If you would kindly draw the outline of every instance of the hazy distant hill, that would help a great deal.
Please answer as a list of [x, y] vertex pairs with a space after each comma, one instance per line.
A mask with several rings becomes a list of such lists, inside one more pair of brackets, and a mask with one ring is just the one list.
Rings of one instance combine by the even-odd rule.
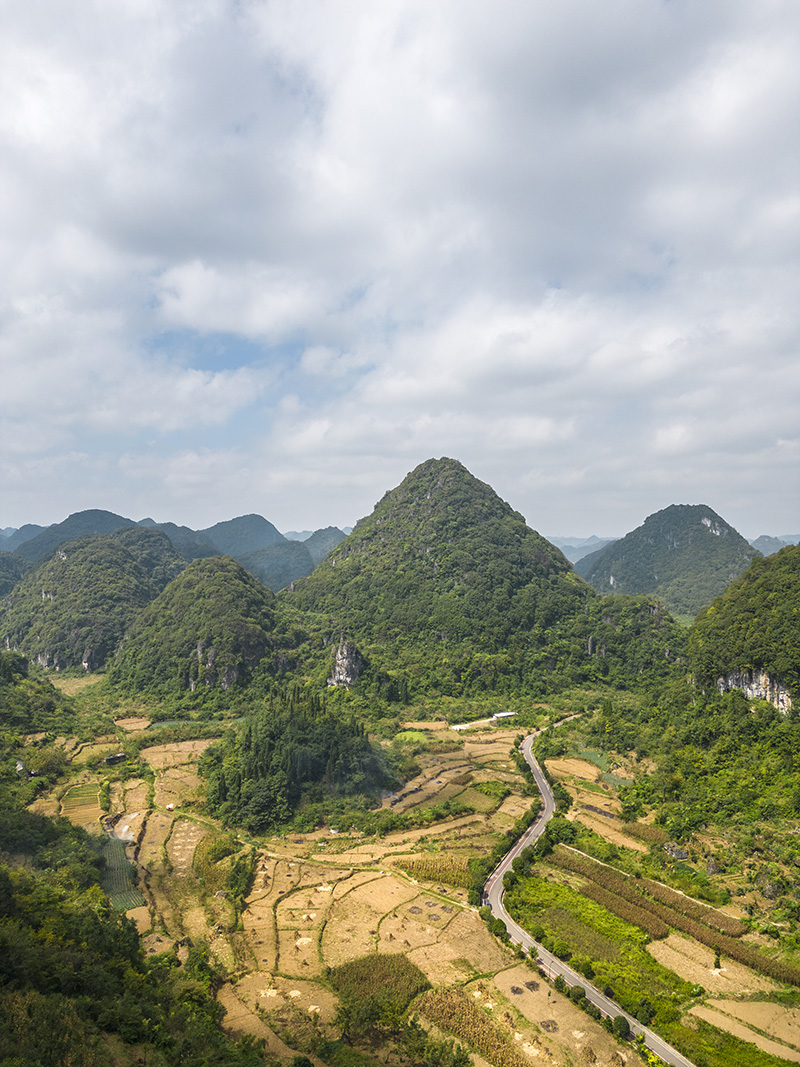
[[94, 509], [74, 513], [62, 522], [46, 528], [31, 538], [19, 543], [14, 550], [17, 554], [30, 561], [35, 562], [42, 559], [61, 543], [94, 534], [109, 534], [122, 527], [135, 525], [132, 520], [107, 511]]
[[330, 526], [316, 531], [304, 541], [304, 545], [309, 552], [314, 566], [321, 562], [329, 553], [343, 541], [346, 535], [340, 529]]
[[161, 695], [179, 695], [199, 687], [226, 689], [246, 684], [266, 652], [274, 646], [275, 596], [230, 557], [220, 556], [194, 561], [142, 612], [123, 644], [109, 671], [109, 681], [122, 688]]
[[62, 544], [45, 559], [33, 567], [0, 604], [0, 640], [46, 667], [96, 669], [104, 665], [137, 615], [185, 565], [165, 536], [158, 531], [129, 527], [107, 536], [92, 535]]
[[697, 617], [690, 634], [690, 652], [697, 677], [703, 684], [712, 685], [722, 676], [737, 688], [758, 680], [753, 676], [762, 671], [789, 690], [795, 702], [800, 698], [800, 546], [789, 546], [766, 558], [759, 558]]
[[549, 541], [561, 550], [568, 560], [574, 564], [589, 554], [600, 550], [612, 542], [617, 538], [600, 538], [594, 535], [588, 538], [548, 537]]
[[304, 542], [282, 540], [282, 541], [242, 555], [237, 559], [248, 571], [268, 588], [275, 592], [283, 589], [299, 578], [310, 574], [314, 568], [312, 556]]
[[198, 532], [219, 549], [221, 553], [238, 558], [247, 553], [255, 551], [276, 543], [283, 543], [285, 539], [275, 526], [260, 515], [249, 514], [216, 524], [209, 528]]
[[648, 517], [642, 525], [621, 539], [579, 561], [575, 570], [601, 593], [646, 594], [662, 600], [674, 614], [693, 616], [724, 590], [727, 585], [743, 571], [758, 554], [738, 532], [706, 505], [673, 505]]
[[770, 555], [779, 551], [784, 547], [797, 544], [800, 539], [790, 535], [786, 536], [778, 537], [766, 535], [761, 535], [748, 543], [764, 556]]
[[548, 626], [558, 616], [578, 610], [589, 590], [574, 575], [562, 553], [525, 524], [522, 517], [454, 459], [425, 461], [382, 498], [370, 516], [360, 521], [349, 536], [322, 561], [311, 576], [297, 582], [288, 600], [299, 607], [335, 617], [352, 632], [376, 638], [400, 635], [439, 641], [475, 640], [485, 647], [498, 647], [514, 632]]
[[0, 544], [4, 551], [15, 552], [18, 546], [30, 540], [47, 528], [34, 524], [25, 524], [6, 537]]

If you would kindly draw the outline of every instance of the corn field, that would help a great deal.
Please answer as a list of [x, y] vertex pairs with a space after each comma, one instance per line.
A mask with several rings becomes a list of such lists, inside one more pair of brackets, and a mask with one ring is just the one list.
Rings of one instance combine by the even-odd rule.
[[469, 888], [472, 883], [472, 878], [468, 863], [468, 857], [461, 855], [437, 854], [422, 854], [416, 856], [399, 859], [395, 861], [397, 865], [415, 878], [428, 881], [442, 883], [457, 887]]

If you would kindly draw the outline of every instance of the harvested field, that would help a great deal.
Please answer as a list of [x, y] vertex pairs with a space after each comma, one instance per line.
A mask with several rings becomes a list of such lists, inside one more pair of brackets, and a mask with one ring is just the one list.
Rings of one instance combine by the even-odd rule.
[[766, 1052], [792, 1062], [800, 1062], [800, 1050], [778, 1042], [755, 1031], [748, 1026], [727, 1014], [710, 1006], [704, 1005], [698, 1005], [691, 1009], [690, 1013], [721, 1029], [726, 1031], [743, 1040], [751, 1043]]
[[[534, 1058], [533, 1063], [573, 1063], [577, 1062], [594, 1063], [596, 1067], [609, 1067], [619, 1063], [619, 1046], [613, 1037], [600, 1025], [571, 1003], [567, 997], [549, 995], [550, 988], [546, 982], [541, 981], [537, 973], [526, 966], [517, 966], [496, 974], [492, 984], [477, 1000], [484, 1004], [498, 1001], [492, 991], [497, 991], [512, 1008], [541, 1031], [535, 1037], [549, 1059]], [[522, 1031], [523, 1040], [529, 1040], [523, 1026], [517, 1021], [517, 1032]], [[592, 1060], [586, 1050], [591, 1049], [597, 1059]], [[493, 1014], [498, 1014], [500, 1009], [498, 1004], [493, 1010]]]
[[213, 743], [214, 739], [197, 740], [185, 741], [153, 746], [142, 750], [141, 756], [155, 771], [162, 770], [168, 767], [175, 767], [190, 763], [196, 763], [202, 753]]
[[152, 928], [152, 918], [148, 906], [141, 906], [129, 910], [125, 913], [127, 918], [134, 922], [141, 937], [147, 934]]
[[233, 1036], [238, 1037], [246, 1033], [258, 1038], [263, 1038], [266, 1043], [266, 1052], [271, 1056], [277, 1057], [286, 1062], [291, 1059], [293, 1052], [238, 995], [238, 987], [225, 982], [216, 998], [226, 1011], [222, 1024], [224, 1029]]
[[162, 807], [172, 804], [177, 806], [189, 798], [198, 794], [201, 787], [201, 780], [195, 768], [185, 765], [166, 768], [158, 775], [155, 788], [155, 804]]
[[194, 853], [198, 844], [208, 834], [206, 828], [186, 819], [176, 819], [173, 829], [167, 843], [167, 854], [174, 874], [179, 877], [188, 877], [192, 874]]
[[48, 679], [54, 687], [66, 695], [72, 696], [80, 692], [102, 680], [102, 675], [90, 673], [80, 677], [64, 677], [56, 673], [48, 675]]
[[609, 819], [582, 809], [576, 810], [572, 808], [565, 816], [571, 821], [579, 821], [589, 829], [595, 832], [606, 841], [617, 846], [644, 853], [648, 852], [648, 846], [642, 842], [625, 834], [622, 830], [620, 824], [613, 822]]
[[587, 761], [575, 758], [564, 759], [556, 758], [546, 760], [548, 771], [554, 776], [560, 778], [575, 778], [592, 782], [600, 781], [601, 770], [594, 764]]
[[708, 1002], [706, 1006], [721, 1012], [763, 1032], [770, 1037], [788, 1045], [796, 1050], [800, 1050], [800, 1009], [765, 1001], [759, 1001], [719, 1000], [715, 999]]
[[722, 960], [723, 967], [714, 970], [714, 950], [673, 931], [666, 939], [651, 942], [646, 949], [657, 961], [684, 979], [708, 990], [712, 993], [721, 993], [729, 995], [743, 995], [778, 990], [780, 986], [768, 978], [757, 974], [743, 965], [727, 959]]
[[115, 726], [127, 732], [132, 733], [142, 732], [148, 728], [151, 722], [151, 719], [141, 716], [131, 716], [115, 720]]
[[150, 813], [146, 820], [137, 858], [140, 865], [149, 870], [162, 869], [166, 859], [165, 846], [173, 824], [173, 817], [166, 813], [155, 811]]
[[116, 753], [120, 751], [119, 744], [113, 737], [110, 742], [88, 744], [79, 746], [70, 758], [70, 762], [76, 766], [84, 766], [92, 761], [97, 760]]

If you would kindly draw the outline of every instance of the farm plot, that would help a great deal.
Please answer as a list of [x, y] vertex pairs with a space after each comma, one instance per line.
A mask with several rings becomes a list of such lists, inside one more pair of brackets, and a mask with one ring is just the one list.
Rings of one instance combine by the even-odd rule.
[[201, 780], [195, 768], [185, 765], [165, 767], [157, 776], [155, 788], [155, 804], [160, 807], [167, 807], [168, 805], [179, 806], [189, 798], [195, 796], [200, 789]]
[[647, 950], [658, 962], [694, 985], [699, 985], [716, 994], [746, 995], [777, 990], [781, 987], [774, 981], [751, 970], [745, 966], [729, 959], [724, 959], [720, 968], [714, 968], [714, 950], [676, 932], [672, 932], [665, 940], [653, 941], [647, 946]]
[[[722, 1013], [791, 1047], [796, 1053], [800, 1053], [800, 1008], [790, 1008], [783, 1004], [761, 1001], [719, 1000], [715, 999], [707, 1002], [708, 1008]], [[795, 1061], [800, 1061], [800, 1055], [789, 1057], [784, 1051], [783, 1055]]]
[[735, 1018], [709, 1005], [698, 1005], [691, 1009], [691, 1014], [723, 1030], [744, 1041], [752, 1043], [765, 1052], [791, 1062], [800, 1062], [800, 1050], [781, 1043], [768, 1037]]
[[66, 793], [61, 802], [61, 813], [74, 824], [89, 829], [98, 829], [99, 821], [103, 814], [99, 801], [99, 783], [93, 782], [75, 785]]
[[174, 875], [185, 878], [190, 876], [192, 872], [192, 864], [195, 850], [200, 841], [207, 836], [207, 829], [187, 819], [176, 819], [171, 835], [167, 842], [167, 853]]
[[[580, 1063], [593, 1063], [597, 1066], [620, 1063], [618, 1045], [605, 1029], [572, 1004], [568, 997], [552, 997], [548, 983], [540, 981], [536, 973], [523, 965], [499, 972], [495, 976], [492, 987], [479, 1000], [485, 1004], [488, 1000], [497, 1001], [494, 991], [499, 992], [513, 1011], [538, 1028], [537, 1040], [555, 1062], [575, 1062], [571, 1057], [576, 1053]], [[523, 1040], [527, 1039], [524, 1026], [517, 1020], [518, 1032], [522, 1031]]]
[[142, 750], [141, 757], [156, 771], [163, 770], [168, 767], [175, 767], [197, 762], [201, 754], [213, 743], [214, 739], [202, 739], [152, 746]]
[[103, 845], [103, 852], [106, 864], [101, 886], [108, 896], [112, 907], [116, 911], [124, 912], [144, 906], [146, 902], [143, 896], [134, 883], [135, 871], [133, 865], [128, 861], [123, 843], [112, 836], [106, 836]]

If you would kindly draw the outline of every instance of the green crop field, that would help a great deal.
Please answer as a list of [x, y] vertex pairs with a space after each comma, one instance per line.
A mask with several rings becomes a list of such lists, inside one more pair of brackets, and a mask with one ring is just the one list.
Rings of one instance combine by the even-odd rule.
[[94, 804], [99, 805], [99, 787], [97, 783], [92, 783], [72, 787], [63, 798], [61, 807], [65, 810], [69, 810]]
[[134, 888], [134, 868], [126, 857], [123, 842], [109, 836], [104, 842], [103, 851], [106, 861], [106, 867], [101, 885], [109, 898], [112, 908], [116, 911], [126, 911], [146, 904], [145, 899], [139, 891]]

